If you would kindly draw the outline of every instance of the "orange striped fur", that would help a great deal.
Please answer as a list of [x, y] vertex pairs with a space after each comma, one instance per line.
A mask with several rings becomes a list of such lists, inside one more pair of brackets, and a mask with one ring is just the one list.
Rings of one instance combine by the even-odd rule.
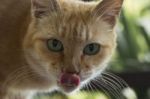
[[[30, 95], [28, 95], [39, 91], [43, 91], [52, 90], [60, 87], [57, 83], [59, 77], [62, 69], [72, 72], [80, 72], [80, 77], [86, 79], [81, 83], [85, 84], [84, 83], [92, 79], [96, 74], [100, 74], [104, 69], [107, 63], [112, 55], [114, 50], [116, 47], [116, 34], [114, 29], [116, 22], [116, 18], [119, 14], [120, 9], [122, 4], [122, 0], [104, 0], [101, 2], [85, 2], [77, 0], [32, 0], [32, 2], [29, 0], [1, 0], [0, 3], [0, 99], [28, 99]], [[64, 51], [59, 53], [53, 52], [47, 49], [46, 41], [51, 38], [55, 38], [61, 41], [64, 47]], [[83, 50], [86, 45], [95, 42], [101, 44], [101, 50], [96, 55], [90, 56], [84, 54]], [[81, 84], [79, 87], [83, 86]]]

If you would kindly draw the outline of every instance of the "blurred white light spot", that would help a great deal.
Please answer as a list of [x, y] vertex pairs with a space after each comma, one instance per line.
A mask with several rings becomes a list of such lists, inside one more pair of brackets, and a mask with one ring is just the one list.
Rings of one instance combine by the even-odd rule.
[[139, 22], [144, 28], [147, 32], [147, 34], [148, 32], [150, 36], [150, 18], [141, 18], [139, 21]]
[[137, 97], [134, 91], [130, 88], [125, 88], [122, 92], [124, 96], [128, 99], [137, 99]]

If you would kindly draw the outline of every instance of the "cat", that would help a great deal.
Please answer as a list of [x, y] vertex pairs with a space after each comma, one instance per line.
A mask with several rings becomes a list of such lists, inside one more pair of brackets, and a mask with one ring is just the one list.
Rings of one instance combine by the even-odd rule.
[[1, 0], [0, 3], [0, 99], [27, 99], [32, 98], [32, 95], [37, 92], [49, 91], [53, 91], [55, 89], [62, 91], [65, 93], [70, 93], [75, 91], [101, 73], [108, 66], [106, 65], [111, 57], [116, 47], [116, 40], [117, 36], [114, 30], [116, 23], [116, 19], [119, 15], [123, 0], [109, 0], [85, 2], [78, 0], [11, 0]]

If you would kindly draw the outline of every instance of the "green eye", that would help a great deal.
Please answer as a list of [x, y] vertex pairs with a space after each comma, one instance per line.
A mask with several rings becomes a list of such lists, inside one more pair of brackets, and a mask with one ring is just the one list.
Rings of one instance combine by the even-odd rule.
[[100, 50], [100, 44], [94, 43], [93, 43], [86, 45], [86, 46], [83, 51], [84, 54], [89, 55], [93, 55], [97, 54]]
[[63, 44], [61, 43], [62, 42], [56, 39], [49, 39], [47, 42], [48, 49], [55, 52], [59, 52], [63, 51], [64, 47], [63, 49]]

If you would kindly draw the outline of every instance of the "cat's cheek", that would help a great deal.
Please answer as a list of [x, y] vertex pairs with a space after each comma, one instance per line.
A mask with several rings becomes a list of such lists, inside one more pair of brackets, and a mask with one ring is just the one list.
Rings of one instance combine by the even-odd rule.
[[100, 68], [101, 69], [102, 67], [102, 70], [105, 66], [105, 64], [111, 55], [112, 54], [110, 48], [105, 48], [101, 50], [102, 51], [97, 54], [98, 55], [89, 56], [85, 55], [81, 56], [81, 60], [82, 70], [86, 71], [90, 71], [95, 68]]
[[83, 71], [90, 71], [93, 67], [94, 69], [93, 64], [94, 66], [93, 60], [93, 56], [88, 56], [84, 55], [83, 57], [82, 55], [81, 62], [81, 67]]
[[97, 71], [94, 72], [98, 71], [102, 71], [106, 68], [108, 63], [110, 60], [112, 56], [113, 52], [114, 49], [109, 47], [108, 48], [104, 48], [103, 51], [102, 49], [100, 53], [92, 57], [87, 57], [85, 60], [85, 62], [89, 65], [91, 65], [89, 66], [93, 68]]
[[46, 76], [46, 68], [45, 70], [46, 65], [45, 67], [41, 65], [43, 65], [43, 63], [44, 62], [40, 61], [39, 62], [38, 55], [35, 54], [37, 53], [31, 52], [29, 53], [31, 54], [26, 55], [26, 59], [28, 63], [32, 70], [42, 76]]
[[39, 41], [41, 42], [36, 42], [34, 49], [41, 59], [42, 60], [52, 65], [52, 66], [56, 66], [58, 62], [59, 64], [62, 60], [62, 56], [63, 57], [62, 53], [59, 53], [53, 52], [49, 50], [48, 49], [45, 43], [46, 42]]

